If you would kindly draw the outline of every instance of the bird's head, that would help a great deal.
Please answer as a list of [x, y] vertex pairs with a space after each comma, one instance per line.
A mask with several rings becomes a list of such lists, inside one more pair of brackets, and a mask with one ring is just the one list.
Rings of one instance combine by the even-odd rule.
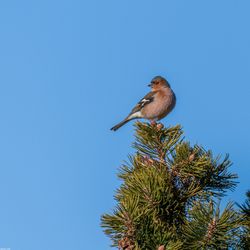
[[160, 89], [165, 88], [165, 87], [170, 88], [170, 85], [166, 79], [160, 76], [158, 76], [154, 77], [151, 81], [151, 83], [147, 86], [151, 87], [152, 91], [156, 91]]

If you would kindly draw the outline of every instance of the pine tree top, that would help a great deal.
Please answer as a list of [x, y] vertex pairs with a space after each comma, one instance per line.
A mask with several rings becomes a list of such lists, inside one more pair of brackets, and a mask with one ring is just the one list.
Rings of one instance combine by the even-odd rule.
[[120, 168], [118, 175], [123, 181], [115, 196], [118, 204], [112, 213], [103, 215], [102, 220], [102, 225], [105, 229], [105, 233], [111, 237], [113, 245], [121, 249], [185, 249], [225, 249], [236, 244], [237, 237], [233, 237], [239, 228], [238, 217], [231, 202], [221, 214], [215, 200], [219, 197], [223, 197], [228, 190], [233, 190], [236, 185], [237, 175], [228, 171], [231, 163], [227, 154], [223, 159], [218, 156], [214, 157], [211, 151], [196, 144], [192, 146], [183, 136], [183, 131], [180, 125], [165, 127], [161, 124], [154, 124], [135, 122], [136, 131], [134, 145], [135, 153], [129, 157], [129, 161]]

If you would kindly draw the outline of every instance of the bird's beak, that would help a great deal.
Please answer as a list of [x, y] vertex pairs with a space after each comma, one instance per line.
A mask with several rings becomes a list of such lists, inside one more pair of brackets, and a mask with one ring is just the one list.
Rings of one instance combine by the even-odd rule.
[[152, 87], [152, 83], [151, 83], [147, 85], [149, 86], [147, 87]]

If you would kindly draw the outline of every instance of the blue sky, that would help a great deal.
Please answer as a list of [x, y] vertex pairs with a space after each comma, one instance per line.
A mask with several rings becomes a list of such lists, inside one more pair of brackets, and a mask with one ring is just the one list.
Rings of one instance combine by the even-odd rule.
[[117, 1], [78, 0], [6, 1], [0, 2], [0, 117], [0, 202], [0, 247], [8, 247], [12, 250], [28, 250], [109, 249], [110, 242], [99, 227], [101, 214], [110, 211], [114, 207], [113, 193], [120, 184], [116, 176], [118, 167], [132, 150], [130, 146], [134, 139], [132, 122], [114, 134], [108, 129], [122, 119], [139, 99], [149, 90], [147, 84], [154, 75], [163, 75], [169, 80], [177, 96], [177, 105], [174, 111], [163, 121], [165, 125], [182, 124], [187, 139], [221, 154], [229, 153], [233, 164], [232, 171], [238, 173], [240, 182], [237, 189], [226, 198], [240, 202], [249, 186], [250, 120], [250, 64], [249, 1], [221, 0], [199, 1], [135, 0]]

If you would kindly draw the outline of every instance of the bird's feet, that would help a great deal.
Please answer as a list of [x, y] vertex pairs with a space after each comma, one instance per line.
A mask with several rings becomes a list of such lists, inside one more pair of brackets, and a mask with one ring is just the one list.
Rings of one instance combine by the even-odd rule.
[[151, 119], [150, 124], [152, 127], [156, 127], [158, 129], [156, 130], [160, 130], [165, 126], [161, 123], [157, 123], [155, 120], [152, 120]]
[[150, 123], [150, 124], [152, 127], [157, 125], [157, 122], [155, 120], [151, 120]]

